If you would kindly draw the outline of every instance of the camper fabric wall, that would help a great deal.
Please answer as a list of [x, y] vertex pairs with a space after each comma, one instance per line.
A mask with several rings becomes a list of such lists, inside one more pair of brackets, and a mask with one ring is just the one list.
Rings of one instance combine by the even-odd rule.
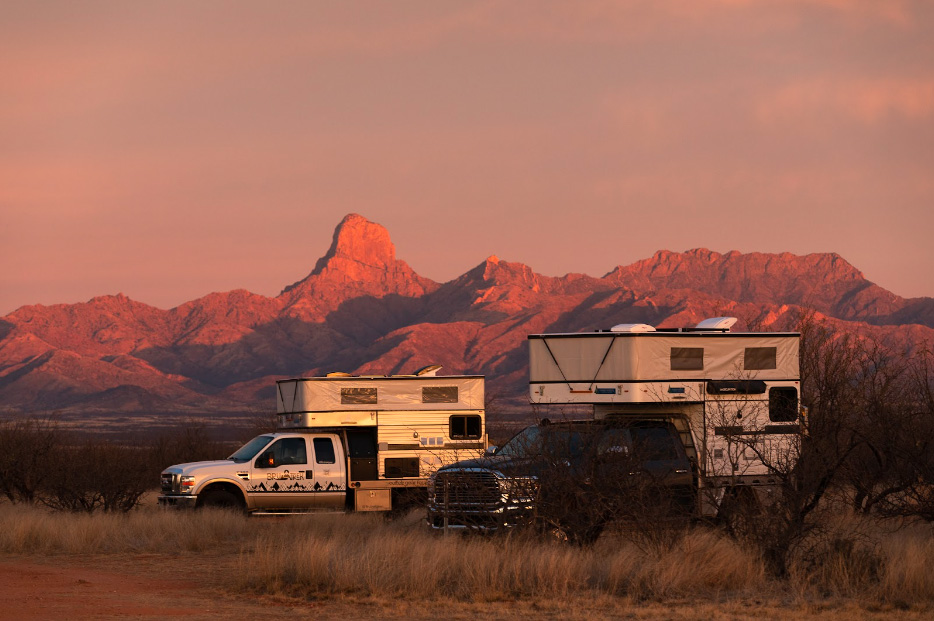
[[765, 380], [798, 378], [798, 335], [763, 334], [727, 336], [664, 334], [618, 336], [606, 334], [530, 337], [530, 383], [565, 382], [575, 383], [651, 381], [755, 378]]

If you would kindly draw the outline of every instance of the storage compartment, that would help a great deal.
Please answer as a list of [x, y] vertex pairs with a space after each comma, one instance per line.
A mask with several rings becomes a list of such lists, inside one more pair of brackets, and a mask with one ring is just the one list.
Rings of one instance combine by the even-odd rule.
[[354, 494], [356, 511], [387, 511], [391, 509], [391, 490], [387, 489], [356, 489]]

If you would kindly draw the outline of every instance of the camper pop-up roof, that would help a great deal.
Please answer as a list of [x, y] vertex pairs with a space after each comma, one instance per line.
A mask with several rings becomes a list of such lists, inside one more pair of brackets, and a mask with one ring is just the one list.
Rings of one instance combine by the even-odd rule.
[[620, 324], [607, 331], [580, 333], [530, 335], [530, 398], [533, 403], [595, 404], [604, 403], [686, 401], [702, 401], [707, 382], [748, 382], [797, 381], [799, 377], [798, 355], [799, 333], [735, 333], [728, 331], [736, 319], [722, 317], [705, 320], [693, 328], [657, 329], [645, 324]]

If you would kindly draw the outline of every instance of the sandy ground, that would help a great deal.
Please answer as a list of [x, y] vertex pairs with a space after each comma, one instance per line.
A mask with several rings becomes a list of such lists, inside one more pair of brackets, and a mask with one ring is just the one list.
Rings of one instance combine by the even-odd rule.
[[253, 618], [265, 621], [283, 619], [436, 619], [455, 620], [535, 618], [544, 619], [787, 619], [814, 618], [839, 620], [862, 619], [934, 619], [934, 610], [929, 608], [863, 607], [853, 602], [812, 604], [797, 602], [773, 602], [753, 600], [731, 600], [724, 602], [633, 602], [620, 598], [605, 597], [541, 603], [526, 601], [483, 603], [399, 601], [358, 598], [334, 598], [315, 601], [237, 593], [231, 579], [239, 570], [237, 556], [104, 555], [100, 556], [0, 557], [0, 619], [36, 620], [105, 619], [210, 619]]

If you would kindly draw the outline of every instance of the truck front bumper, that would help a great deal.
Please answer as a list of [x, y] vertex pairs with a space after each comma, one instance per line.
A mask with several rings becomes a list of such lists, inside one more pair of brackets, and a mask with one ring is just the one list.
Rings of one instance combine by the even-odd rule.
[[157, 497], [158, 505], [177, 508], [193, 508], [196, 506], [197, 496], [185, 495], [161, 495]]
[[534, 502], [528, 501], [523, 503], [498, 504], [494, 506], [468, 506], [446, 507], [441, 504], [430, 502], [428, 509], [428, 524], [435, 529], [471, 529], [485, 531], [491, 531], [509, 528], [528, 523], [534, 514]]

